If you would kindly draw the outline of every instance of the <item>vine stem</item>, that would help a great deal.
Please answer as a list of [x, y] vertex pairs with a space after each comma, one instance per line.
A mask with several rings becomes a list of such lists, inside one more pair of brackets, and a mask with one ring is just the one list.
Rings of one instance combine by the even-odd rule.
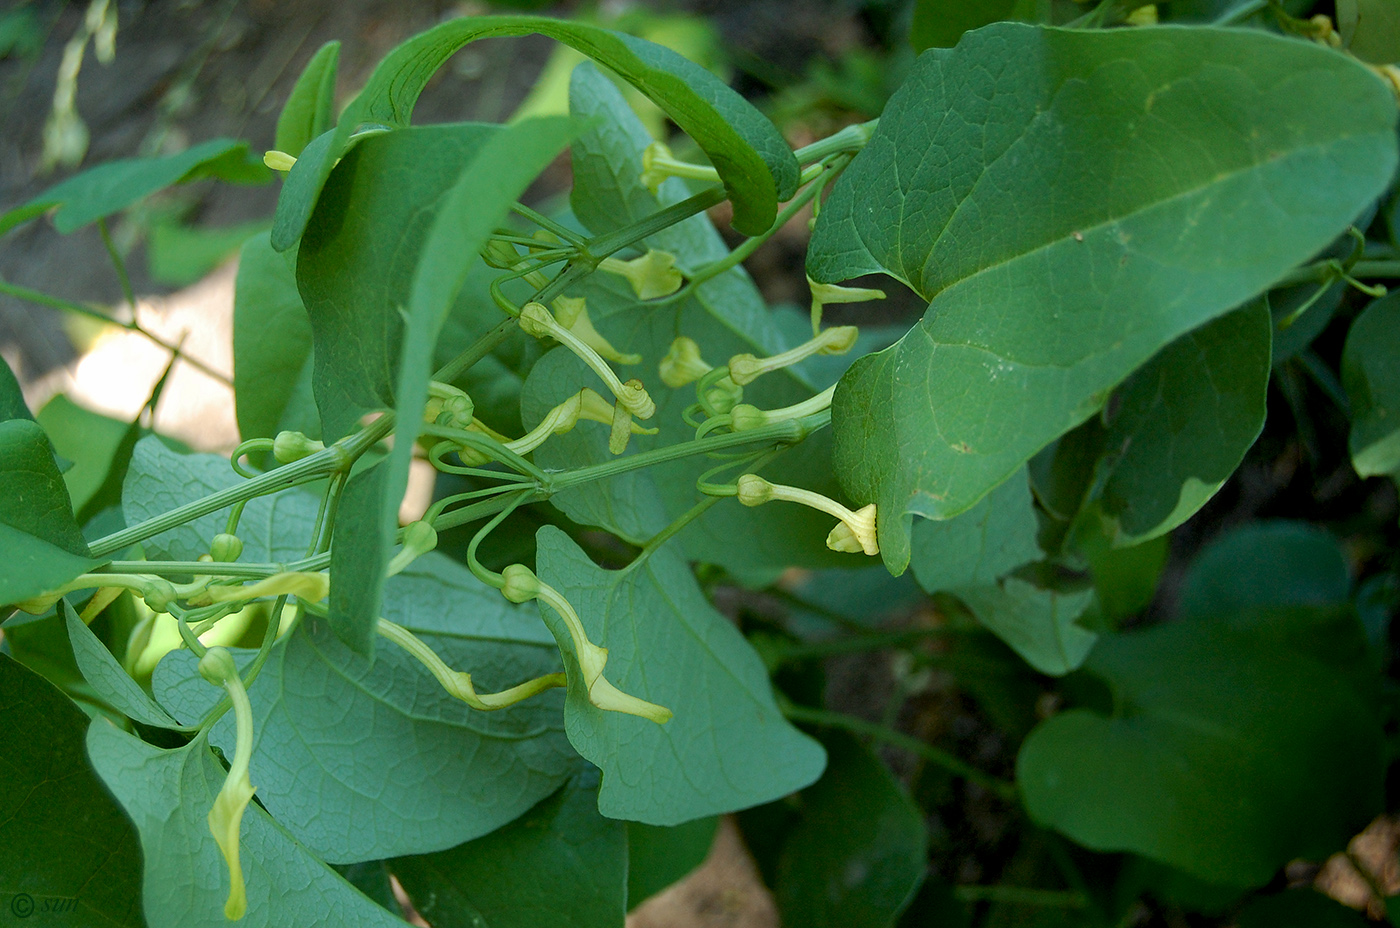
[[119, 322], [94, 307], [56, 297], [0, 279], [0, 294], [8, 295], [24, 301], [65, 311], [97, 320], [106, 324], [115, 325], [138, 334], [165, 350], [170, 352], [205, 374], [225, 385], [232, 386], [231, 378], [209, 366], [206, 362], [183, 352], [179, 345], [167, 341], [142, 327], [134, 318], [131, 322]]
[[[1312, 282], [1321, 282], [1329, 278], [1335, 278], [1336, 262], [1329, 260], [1314, 263], [1297, 268], [1272, 286], [1279, 287]], [[1387, 279], [1400, 278], [1400, 260], [1362, 260], [1355, 263], [1347, 272], [1351, 276], [1359, 279], [1368, 278], [1382, 278]]]
[[952, 754], [907, 735], [847, 714], [803, 706], [786, 702], [781, 707], [783, 714], [791, 720], [824, 727], [837, 728], [866, 736], [912, 753], [970, 782], [980, 786], [1009, 802], [1019, 802], [1019, 792], [1015, 784], [995, 777], [976, 768]]

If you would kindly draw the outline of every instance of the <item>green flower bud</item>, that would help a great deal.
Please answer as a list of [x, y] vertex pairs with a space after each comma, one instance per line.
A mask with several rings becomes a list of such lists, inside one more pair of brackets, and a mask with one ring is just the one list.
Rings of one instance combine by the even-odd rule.
[[501, 589], [503, 596], [510, 601], [516, 603], [524, 603], [533, 600], [539, 596], [542, 585], [533, 571], [523, 564], [513, 564], [505, 568], [502, 572], [504, 583]]
[[737, 496], [742, 505], [753, 507], [764, 504], [773, 498], [773, 484], [766, 480], [754, 474], [744, 474], [738, 478], [736, 485], [738, 490]]
[[325, 446], [322, 442], [310, 439], [300, 431], [281, 431], [274, 440], [273, 451], [274, 459], [283, 464], [291, 463], [323, 450]]
[[673, 341], [666, 355], [659, 364], [659, 371], [662, 382], [671, 389], [679, 388], [695, 381], [710, 371], [714, 367], [703, 360], [698, 344], [692, 339], [682, 336]]
[[226, 533], [220, 533], [213, 538], [210, 547], [210, 554], [213, 561], [222, 562], [232, 562], [237, 560], [243, 551], [243, 543], [238, 536]]
[[200, 660], [198, 664], [198, 670], [201, 676], [208, 682], [216, 686], [222, 686], [231, 680], [239, 676], [236, 664], [230, 652], [225, 647], [211, 647]]

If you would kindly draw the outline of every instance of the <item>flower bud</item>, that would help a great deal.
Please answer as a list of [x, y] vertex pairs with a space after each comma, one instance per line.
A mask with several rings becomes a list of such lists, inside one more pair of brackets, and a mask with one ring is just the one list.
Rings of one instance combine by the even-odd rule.
[[705, 392], [705, 398], [710, 408], [719, 414], [729, 412], [735, 408], [743, 398], [743, 388], [735, 383], [730, 377], [726, 376], [721, 378], [707, 388]]
[[213, 561], [222, 562], [232, 562], [237, 560], [243, 551], [243, 543], [238, 536], [226, 533], [220, 533], [212, 539], [210, 547], [210, 554]]
[[169, 612], [169, 606], [177, 599], [177, 594], [173, 586], [169, 581], [156, 577], [150, 577], [137, 592], [153, 612], [159, 613]]
[[263, 158], [265, 166], [275, 171], [289, 172], [298, 159], [285, 152], [274, 150], [265, 151]]
[[231, 654], [226, 648], [217, 646], [209, 649], [203, 657], [198, 661], [198, 670], [201, 676], [208, 682], [216, 686], [222, 686], [229, 681], [239, 676], [236, 664]]
[[749, 507], [753, 507], [764, 504], [773, 498], [773, 484], [755, 474], [744, 474], [737, 479], [737, 496], [741, 504]]
[[491, 239], [481, 251], [482, 260], [490, 267], [503, 270], [510, 270], [522, 257], [512, 244], [498, 239]]
[[731, 422], [731, 429], [736, 432], [748, 430], [760, 427], [768, 423], [769, 418], [767, 413], [750, 404], [737, 404], [730, 410]]
[[325, 449], [322, 442], [310, 439], [300, 431], [281, 431], [274, 440], [273, 451], [274, 459], [283, 464], [291, 463]]
[[502, 572], [504, 583], [501, 589], [502, 595], [508, 600], [514, 603], [524, 603], [533, 600], [539, 596], [542, 585], [533, 571], [523, 564], [513, 564], [505, 568]]

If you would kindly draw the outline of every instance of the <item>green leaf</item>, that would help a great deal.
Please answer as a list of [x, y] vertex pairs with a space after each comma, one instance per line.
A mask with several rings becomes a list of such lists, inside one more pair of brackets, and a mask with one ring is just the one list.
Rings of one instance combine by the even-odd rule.
[[1256, 897], [1240, 910], [1237, 923], [1240, 928], [1363, 928], [1374, 923], [1359, 913], [1310, 888], [1298, 888], [1284, 891], [1275, 895]]
[[0, 358], [0, 422], [12, 419], [34, 419], [23, 397], [22, 390], [13, 372], [6, 361]]
[[528, 16], [468, 17], [446, 22], [398, 46], [380, 63], [359, 95], [343, 111], [335, 129], [324, 144], [310, 146], [291, 171], [279, 206], [271, 243], [279, 250], [288, 249], [301, 235], [336, 159], [344, 155], [353, 133], [362, 127], [407, 128], [417, 98], [438, 68], [461, 47], [479, 38], [543, 34], [573, 47], [614, 71], [652, 100], [700, 145], [716, 168], [734, 205], [734, 228], [751, 236], [767, 231], [776, 216], [777, 201], [795, 193], [799, 170], [795, 158], [775, 126], [749, 103], [700, 66], [659, 45], [589, 25]]
[[61, 605], [68, 636], [76, 662], [83, 676], [101, 698], [131, 719], [159, 728], [176, 729], [182, 727], [150, 697], [121, 666], [113, 655], [76, 613], [65, 599]]
[[273, 149], [298, 157], [310, 141], [333, 127], [334, 117], [334, 96], [340, 45], [336, 40], [322, 45], [309, 61], [298, 78], [278, 118]]
[[965, 32], [999, 21], [1014, 18], [1014, 14], [1021, 0], [917, 0], [914, 6], [910, 43], [917, 53], [932, 47], [948, 48], [956, 45]]
[[1233, 473], [1263, 428], [1271, 363], [1271, 318], [1266, 302], [1259, 300], [1218, 318], [1171, 343], [1129, 378], [1115, 397], [1103, 436], [1105, 451], [1096, 478], [1094, 501], [1113, 545], [1127, 548], [1171, 531], [1200, 509]]
[[215, 177], [235, 183], [264, 183], [270, 179], [270, 172], [249, 153], [247, 143], [228, 139], [213, 139], [176, 154], [160, 157], [119, 160], [103, 164], [76, 175], [50, 188], [26, 203], [0, 216], [0, 234], [55, 207], [54, 224], [60, 233], [67, 234], [89, 223], [121, 211], [158, 190], [207, 177]]
[[437, 854], [396, 859], [389, 864], [421, 915], [437, 928], [535, 928], [544, 924], [561, 928], [621, 928], [625, 920], [628, 854], [626, 825], [602, 817], [597, 810], [597, 774], [593, 770], [577, 777], [516, 821], [484, 837]]
[[1254, 607], [1305, 605], [1327, 606], [1347, 602], [1351, 585], [1347, 556], [1336, 540], [1325, 529], [1303, 522], [1271, 520], [1247, 524], [1219, 537], [1202, 550], [1186, 573], [1179, 594], [1177, 609], [1180, 616], [1205, 618]]
[[1356, 319], [1348, 333], [1343, 356], [1342, 377], [1351, 405], [1352, 425], [1349, 443], [1353, 465], [1362, 477], [1388, 474], [1400, 476], [1400, 360], [1395, 349], [1400, 342], [1400, 294], [1392, 294], [1374, 302]]
[[1065, 592], [1044, 589], [1012, 575], [996, 584], [959, 589], [955, 591], [980, 622], [995, 633], [1038, 671], [1053, 675], [1062, 675], [1080, 667], [1097, 641], [1097, 634], [1078, 623], [1094, 599], [1093, 589]]
[[91, 411], [76, 404], [64, 394], [55, 395], [40, 411], [37, 420], [48, 436], [55, 451], [74, 465], [62, 475], [75, 512], [80, 512], [101, 492], [116, 464], [131, 425]]
[[[46, 904], [62, 912], [61, 923], [83, 927], [144, 926], [139, 895], [141, 868], [136, 832], [90, 768], [83, 745], [88, 719], [71, 701], [44, 679], [6, 655], [0, 654], [0, 769], [5, 787], [0, 790], [0, 845], [7, 849], [0, 857], [0, 893], [7, 911], [22, 925], [24, 895], [40, 914]], [[46, 922], [42, 913], [35, 923]]]
[[932, 302], [922, 321], [892, 349], [859, 360], [843, 378], [833, 406], [836, 470], [854, 501], [879, 503], [881, 552], [892, 571], [907, 566], [911, 517], [948, 518], [969, 508], [1040, 448], [1099, 409], [1112, 387], [1171, 341], [1253, 296], [1329, 242], [1387, 186], [1396, 163], [1395, 101], [1383, 83], [1362, 66], [1328, 49], [1255, 31], [1175, 28], [1078, 32], [1000, 23], [968, 35], [954, 51], [926, 51], [883, 115], [877, 133], [836, 184], [815, 228], [807, 273], [827, 283], [885, 270]]
[[273, 437], [283, 429], [301, 431], [314, 439], [320, 435], [319, 417], [307, 386], [311, 377], [312, 329], [295, 280], [296, 252], [279, 253], [273, 250], [266, 232], [247, 241], [241, 250], [235, 287], [233, 331], [234, 368], [233, 373], [239, 431], [242, 438]]
[[941, 521], [920, 520], [913, 528], [911, 566], [918, 583], [928, 592], [986, 585], [1018, 567], [1041, 558], [1042, 554], [1036, 542], [1038, 525], [1025, 471], [1001, 484], [970, 510], [952, 519]]
[[[333, 579], [329, 597], [329, 622], [336, 635], [360, 655], [372, 656], [375, 643], [375, 624], [380, 616], [385, 576], [395, 535], [397, 505], [388, 497], [389, 468], [380, 462], [369, 469], [351, 476], [340, 497], [332, 533], [330, 573]], [[403, 498], [401, 489], [396, 499]]]
[[714, 842], [719, 821], [718, 817], [708, 817], [669, 827], [652, 826], [634, 822], [627, 823], [628, 848], [627, 909], [634, 909], [644, 901], [683, 879], [705, 861]]
[[249, 237], [266, 230], [269, 223], [260, 219], [228, 226], [216, 227], [186, 224], [174, 218], [165, 218], [153, 223], [146, 244], [148, 270], [153, 281], [172, 286], [186, 286], [200, 280], [236, 253]]
[[0, 575], [0, 605], [21, 602], [62, 585], [103, 562], [92, 559], [76, 520], [63, 478], [59, 473], [48, 438], [38, 424], [27, 418], [13, 418], [0, 421], [0, 559], [7, 567]]
[[1362, 60], [1377, 64], [1385, 64], [1400, 61], [1400, 0], [1338, 0], [1336, 5], [1337, 27], [1345, 47]]
[[[366, 413], [395, 407], [394, 392], [404, 340], [404, 310], [408, 307], [414, 279], [433, 221], [444, 210], [451, 190], [499, 128], [481, 123], [410, 128], [366, 139], [345, 157], [327, 184], [301, 244], [295, 263], [297, 285], [309, 316], [314, 342], [314, 389], [327, 442], [351, 432]], [[480, 191], [488, 191], [496, 179], [473, 174]], [[475, 257], [474, 250], [456, 257], [463, 266]], [[504, 209], [486, 221], [493, 224], [504, 215]], [[460, 222], [462, 213], [447, 213]]]
[[664, 547], [620, 572], [600, 569], [560, 530], [547, 525], [537, 532], [538, 575], [571, 601], [592, 641], [609, 650], [605, 674], [622, 691], [673, 710], [674, 718], [662, 725], [634, 716], [600, 710], [589, 703], [566, 627], [548, 607], [540, 609], [563, 652], [569, 683], [565, 714], [566, 731], [577, 750], [604, 771], [598, 807], [604, 815], [667, 826], [768, 801], [807, 785], [819, 775], [825, 758], [819, 745], [789, 725], [777, 709], [763, 664], [731, 623], [707, 602], [685, 562]]
[[[158, 437], [148, 436], [136, 444], [123, 489], [123, 510], [127, 525], [134, 525], [201, 498], [246, 482], [232, 471], [228, 459], [216, 454], [179, 454], [169, 449]], [[244, 544], [241, 560], [248, 562], [289, 562], [304, 557], [315, 524], [318, 498], [299, 488], [249, 500], [244, 508], [237, 533]], [[197, 518], [143, 541], [147, 556], [154, 559], [195, 560], [207, 552], [211, 539], [226, 529], [228, 512], [221, 510]]]
[[[481, 713], [450, 697], [422, 665], [396, 646], [380, 647], [372, 664], [342, 645], [322, 620], [307, 616], [298, 630], [278, 643], [250, 691], [257, 739], [249, 771], [260, 801], [297, 840], [328, 862], [345, 863], [440, 850], [483, 835], [508, 823], [558, 787], [577, 762], [562, 732], [560, 695], [543, 696], [499, 712]], [[452, 668], [467, 671], [480, 691], [491, 692], [559, 669], [553, 642], [532, 608], [513, 606], [447, 557], [431, 552], [386, 583], [382, 615], [422, 637]], [[200, 678], [193, 655], [179, 650], [163, 659], [152, 680], [157, 697], [182, 721], [197, 722], [221, 694]], [[234, 745], [233, 719], [227, 715], [211, 731], [211, 741], [231, 756]], [[250, 661], [254, 652], [238, 650], [239, 662]]]
[[1137, 614], [1148, 607], [1155, 597], [1158, 584], [1169, 557], [1169, 539], [1165, 534], [1135, 546], [1124, 548], [1112, 548], [1106, 544], [1086, 554], [1094, 581], [1098, 602], [1104, 614], [1112, 621]]
[[775, 891], [784, 923], [822, 928], [889, 928], [911, 901], [924, 879], [928, 855], [928, 839], [921, 812], [878, 758], [851, 735], [833, 732], [822, 737], [830, 759], [827, 770], [816, 784], [802, 792], [802, 818], [788, 836], [780, 856]]
[[[206, 819], [227, 774], [201, 737], [177, 750], [161, 750], [98, 720], [88, 728], [87, 748], [94, 767], [137, 826], [145, 859], [143, 902], [149, 928], [227, 928], [223, 910], [230, 883], [227, 868]], [[268, 928], [293, 923], [307, 928], [352, 925], [374, 928], [405, 925], [362, 895], [282, 829], [256, 802], [251, 802], [243, 815], [240, 843], [248, 906], [239, 928]]]
[[1109, 718], [1081, 708], [1064, 712], [1041, 724], [1023, 744], [1017, 762], [1017, 780], [1031, 818], [1096, 851], [1134, 851], [1216, 883], [1256, 886], [1267, 882], [1281, 865], [1294, 858], [1321, 859], [1339, 849], [1381, 809], [1384, 762], [1363, 630], [1350, 610], [1294, 608], [1180, 621], [1141, 632], [1105, 636], [1085, 666], [1114, 693], [1115, 709]]

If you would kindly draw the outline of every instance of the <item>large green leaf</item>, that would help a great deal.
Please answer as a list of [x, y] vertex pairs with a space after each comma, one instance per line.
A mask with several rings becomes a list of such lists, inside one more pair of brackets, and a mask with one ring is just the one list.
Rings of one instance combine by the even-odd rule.
[[564, 532], [547, 525], [537, 533], [539, 577], [560, 591], [577, 610], [591, 640], [609, 650], [605, 674], [622, 691], [671, 709], [675, 716], [663, 726], [638, 717], [600, 710], [590, 704], [564, 623], [547, 606], [540, 609], [564, 654], [569, 683], [564, 719], [570, 740], [578, 751], [604, 771], [598, 809], [605, 815], [664, 826], [767, 802], [809, 784], [821, 773], [825, 755], [816, 743], [789, 725], [775, 706], [769, 680], [760, 660], [734, 626], [709, 605], [685, 562], [664, 547], [620, 572], [599, 569]]
[[625, 920], [628, 858], [627, 829], [623, 823], [602, 817], [597, 810], [597, 772], [588, 770], [514, 822], [486, 836], [438, 854], [396, 859], [389, 864], [421, 915], [437, 928], [536, 928], [543, 925], [561, 928], [621, 928]]
[[234, 383], [238, 426], [241, 438], [273, 437], [283, 428], [302, 432], [314, 438], [320, 435], [319, 419], [309, 389], [311, 375], [312, 329], [295, 280], [296, 252], [277, 253], [272, 249], [266, 232], [246, 241], [240, 253], [235, 290], [233, 330]]
[[1348, 333], [1343, 357], [1342, 376], [1351, 404], [1352, 425], [1349, 443], [1353, 464], [1359, 475], [1366, 476], [1389, 474], [1400, 477], [1400, 350], [1400, 294], [1392, 294], [1374, 302], [1356, 319]]
[[53, 222], [60, 233], [67, 234], [89, 223], [119, 212], [160, 189], [206, 177], [214, 177], [237, 183], [263, 183], [270, 179], [270, 172], [249, 154], [247, 143], [228, 139], [213, 139], [173, 155], [108, 162], [78, 174], [50, 188], [26, 203], [0, 215], [0, 234], [57, 206]]
[[0, 857], [0, 900], [19, 925], [31, 913], [40, 915], [34, 922], [44, 924], [47, 911], [61, 912], [62, 924], [96, 928], [143, 925], [139, 894], [141, 866], [136, 832], [89, 766], [83, 743], [88, 719], [68, 698], [37, 674], [0, 653], [0, 843], [7, 850]]
[[[213, 454], [178, 454], [154, 436], [148, 436], [136, 444], [123, 490], [123, 510], [127, 525], [135, 525], [185, 504], [245, 482], [231, 468], [227, 458]], [[294, 489], [248, 500], [239, 521], [238, 534], [244, 544], [241, 559], [247, 562], [288, 562], [304, 557], [315, 525], [318, 499], [304, 490]], [[142, 542], [149, 557], [192, 561], [208, 551], [210, 541], [227, 527], [227, 512], [222, 510], [196, 518]]]
[[797, 161], [776, 128], [750, 104], [703, 68], [662, 46], [586, 24], [525, 16], [463, 18], [446, 22], [398, 46], [379, 65], [360, 94], [343, 111], [334, 131], [309, 146], [290, 174], [279, 205], [271, 243], [280, 251], [291, 247], [302, 234], [337, 158], [343, 156], [354, 132], [363, 127], [407, 128], [417, 98], [438, 68], [461, 47], [480, 38], [542, 34], [572, 46], [607, 67], [648, 96], [700, 145], [716, 168], [734, 205], [734, 228], [752, 236], [766, 231], [775, 217], [777, 200], [792, 196], [798, 179]]
[[970, 510], [952, 519], [943, 521], [920, 520], [913, 528], [911, 566], [920, 586], [931, 592], [989, 585], [1011, 570], [1043, 557], [1035, 539], [1038, 525], [1027, 477], [1023, 472], [1006, 481]]
[[[539, 697], [506, 710], [483, 714], [450, 697], [424, 667], [396, 646], [380, 647], [372, 664], [343, 645], [321, 621], [308, 617], [300, 628], [278, 644], [250, 691], [257, 742], [249, 771], [260, 801], [303, 844], [327, 862], [343, 863], [442, 850], [487, 833], [511, 821], [559, 786], [576, 760], [563, 735], [559, 695]], [[468, 671], [481, 692], [492, 692], [559, 668], [553, 641], [532, 609], [513, 606], [455, 562], [433, 552], [386, 583], [382, 615], [422, 637], [453, 668]], [[163, 659], [152, 681], [156, 694], [181, 721], [196, 722], [221, 695], [199, 677], [193, 656], [180, 650]], [[226, 717], [211, 731], [211, 742], [231, 755], [234, 740], [233, 718]], [[239, 660], [250, 660], [253, 652], [238, 651]]]
[[837, 183], [817, 225], [808, 259], [808, 274], [827, 283], [884, 270], [932, 302], [925, 317], [898, 345], [857, 362], [844, 377], [832, 407], [837, 472], [855, 501], [879, 503], [880, 550], [892, 571], [907, 566], [911, 516], [947, 518], [966, 510], [1046, 443], [1096, 412], [1112, 387], [1174, 339], [1253, 296], [1329, 242], [1387, 186], [1396, 163], [1395, 100], [1381, 81], [1353, 60], [1314, 45], [1253, 31], [1173, 28], [1081, 32], [999, 23], [970, 34], [953, 51], [926, 51], [883, 115], [877, 133]]
[[21, 388], [15, 376], [8, 363], [0, 357], [0, 421], [4, 421], [17, 418], [28, 419], [34, 418], [25, 402]]
[[1079, 621], [1093, 601], [1093, 589], [1062, 591], [1045, 589], [1012, 575], [998, 583], [955, 590], [956, 594], [964, 601], [981, 623], [990, 629], [1040, 672], [1053, 675], [1062, 675], [1080, 667], [1097, 641], [1096, 633], [1082, 626]]
[[339, 41], [324, 43], [307, 63], [287, 99], [277, 121], [274, 148], [295, 157], [299, 156], [310, 141], [333, 127], [335, 116], [335, 88], [340, 47]]
[[802, 818], [787, 837], [779, 859], [775, 892], [786, 924], [823, 928], [889, 928], [913, 898], [925, 876], [928, 860], [928, 837], [921, 812], [873, 752], [847, 733], [830, 733], [822, 737], [830, 762], [820, 781], [802, 793]]
[[125, 444], [132, 425], [82, 408], [62, 393], [48, 401], [40, 411], [37, 420], [48, 436], [55, 451], [73, 465], [62, 475], [75, 512], [81, 512], [97, 496], [106, 484]]
[[1105, 523], [1106, 532], [1116, 546], [1128, 547], [1171, 531], [1200, 509], [1230, 477], [1263, 428], [1271, 363], [1271, 316], [1264, 301], [1254, 301], [1212, 321], [1171, 343], [1129, 378], [1117, 394], [1103, 435], [1104, 455], [1095, 479], [1094, 502]]
[[93, 559], [74, 516], [68, 492], [54, 459], [50, 442], [41, 427], [30, 418], [12, 418], [0, 421], [0, 559], [6, 566], [0, 574], [0, 604], [19, 602], [60, 586], [102, 562]]
[[719, 821], [718, 817], [707, 817], [668, 827], [654, 826], [633, 822], [627, 823], [628, 849], [627, 904], [629, 910], [634, 909], [647, 899], [683, 879], [706, 860], [714, 843]]
[[1145, 631], [1104, 637], [1085, 666], [1112, 689], [1115, 705], [1112, 717], [1077, 708], [1054, 716], [1034, 730], [1021, 747], [1016, 779], [1031, 817], [1100, 852], [1130, 850], [1217, 883], [1260, 886], [1290, 859], [1321, 859], [1339, 849], [1381, 809], [1384, 759], [1363, 630], [1350, 610], [1294, 608], [1184, 620]]
[[1025, 0], [915, 0], [909, 41], [917, 53], [932, 47], [945, 48], [955, 46], [964, 33], [997, 21], [1017, 18], [1018, 7], [1027, 6]]
[[74, 659], [84, 678], [104, 701], [133, 720], [159, 728], [176, 729], [182, 727], [145, 692], [119, 663], [107, 647], [78, 616], [66, 599], [60, 605]]
[[1265, 520], [1245, 524], [1213, 540], [1198, 555], [1183, 577], [1177, 601], [1177, 612], [1184, 617], [1203, 617], [1263, 606], [1327, 606], [1347, 602], [1351, 585], [1347, 556], [1336, 539], [1323, 528], [1301, 521]]
[[[229, 887], [228, 870], [208, 825], [208, 814], [227, 774], [201, 735], [181, 749], [165, 750], [149, 745], [99, 719], [89, 726], [86, 746], [94, 767], [135, 824], [145, 857], [143, 900], [146, 920], [150, 928], [228, 928], [223, 910]], [[279, 826], [256, 801], [248, 805], [241, 824], [241, 862], [247, 893], [247, 914], [237, 925], [256, 928], [286, 925], [321, 926], [403, 927], [404, 922], [368, 900]]]

